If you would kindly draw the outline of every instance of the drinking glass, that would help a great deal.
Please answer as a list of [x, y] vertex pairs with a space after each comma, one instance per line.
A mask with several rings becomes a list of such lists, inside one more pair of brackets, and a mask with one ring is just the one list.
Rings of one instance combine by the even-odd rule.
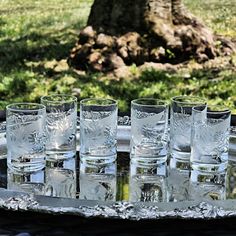
[[136, 161], [142, 163], [154, 163], [160, 164], [165, 162], [167, 158], [167, 149], [168, 127], [168, 104], [164, 101], [156, 99], [150, 98], [142, 98], [131, 101], [131, 139], [130, 146], [131, 158]]
[[6, 159], [7, 155], [7, 148], [6, 135], [5, 137], [6, 131], [6, 126], [5, 122], [1, 122], [3, 123], [0, 123], [0, 159]]
[[225, 171], [227, 167], [228, 161], [229, 137], [230, 131], [230, 127], [231, 113], [229, 109], [224, 107], [218, 106], [208, 106], [207, 109], [202, 109], [202, 107], [197, 106], [193, 108], [193, 121], [192, 125], [191, 152], [191, 168], [194, 170], [209, 172], [218, 172]]
[[51, 160], [55, 159], [60, 160], [71, 158], [75, 156], [76, 152], [76, 139], [77, 117], [77, 98], [73, 96], [67, 95], [48, 95], [50, 96], [45, 96], [41, 98], [41, 103], [46, 106], [46, 134], [47, 138], [46, 145], [46, 150], [47, 160]]
[[7, 148], [7, 163], [9, 168], [16, 171], [28, 172], [42, 170], [45, 166], [45, 122], [46, 110], [44, 105], [33, 103], [14, 103], [16, 104], [11, 104], [6, 107], [6, 126]]
[[192, 111], [192, 107], [199, 105], [199, 106], [203, 105], [204, 106], [206, 105], [206, 101], [201, 98], [193, 96], [179, 96], [171, 98], [171, 102], [170, 127], [170, 154], [172, 158], [176, 159], [180, 162], [190, 162], [191, 145], [190, 147], [191, 133]]
[[117, 142], [116, 138], [117, 134], [117, 102], [111, 99], [101, 99], [92, 98], [90, 99], [85, 99], [80, 102], [80, 159], [89, 162], [93, 162], [102, 163], [100, 162], [108, 163], [114, 161], [116, 158], [117, 153], [117, 148], [116, 146]]

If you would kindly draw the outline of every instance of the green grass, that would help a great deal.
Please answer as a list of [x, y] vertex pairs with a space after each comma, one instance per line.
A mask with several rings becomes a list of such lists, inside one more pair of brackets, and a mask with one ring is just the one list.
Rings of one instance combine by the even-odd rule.
[[219, 34], [236, 38], [236, 5], [234, 0], [223, 0], [225, 1], [217, 0], [182, 0], [191, 11], [193, 13], [197, 16], [202, 19], [202, 21], [208, 25], [215, 32]]
[[[131, 66], [132, 78], [116, 80], [97, 74], [80, 75], [66, 65], [66, 59], [77, 40], [80, 29], [85, 26], [92, 2], [91, 0], [1, 0], [0, 5], [0, 109], [4, 108], [6, 104], [18, 101], [33, 101], [38, 102], [41, 96], [51, 93], [80, 93], [80, 99], [87, 97], [110, 97], [119, 100], [120, 111], [128, 111], [131, 100], [138, 97], [155, 97], [166, 99], [176, 95], [187, 94], [203, 96], [209, 99], [210, 103], [228, 105], [236, 114], [236, 72], [230, 69], [212, 70], [201, 70], [181, 71], [177, 73], [172, 73], [150, 70], [145, 71], [140, 74], [135, 66]], [[236, 37], [236, 7], [233, 0], [219, 1], [221, 0], [195, 1], [185, 0], [186, 4], [194, 13], [202, 18], [214, 31], [227, 36]], [[236, 58], [232, 58], [236, 63]]]
[[59, 84], [67, 86], [67, 77], [71, 74], [71, 70], [64, 70], [57, 72], [48, 66], [50, 62], [59, 61], [67, 58], [78, 37], [79, 29], [86, 24], [86, 20], [89, 10], [89, 1], [84, 1], [72, 0], [68, 1], [62, 0], [53, 0], [49, 1], [45, 0], [5, 0], [0, 2], [0, 89], [1, 109], [6, 104], [15, 101], [38, 101], [39, 97], [50, 92], [70, 92], [70, 88], [61, 88]]

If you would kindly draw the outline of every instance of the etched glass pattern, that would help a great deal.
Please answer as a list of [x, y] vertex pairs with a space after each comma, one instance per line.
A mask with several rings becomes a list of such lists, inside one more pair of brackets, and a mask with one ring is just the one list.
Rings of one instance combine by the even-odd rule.
[[228, 156], [229, 143], [230, 125], [230, 111], [226, 109], [227, 110], [222, 111], [220, 110], [214, 111], [208, 110], [211, 109], [210, 106], [207, 111], [203, 111], [193, 110], [193, 122], [192, 126], [191, 163], [192, 168], [201, 171], [212, 171], [216, 172], [223, 171], [227, 168]]
[[45, 105], [47, 110], [46, 129], [47, 140], [46, 145], [46, 152], [48, 160], [53, 159], [66, 159], [75, 156], [76, 150], [76, 138], [77, 116], [77, 100], [75, 97], [67, 95], [54, 95], [41, 98], [41, 103]]
[[107, 162], [113, 161], [116, 157], [116, 148], [117, 140], [116, 142], [117, 128], [117, 107], [116, 103], [109, 105], [89, 105], [83, 104], [83, 100], [81, 104], [80, 115], [80, 155], [82, 159], [84, 158], [88, 160], [95, 161], [103, 161]]
[[132, 101], [131, 106], [131, 158], [136, 158], [137, 160], [146, 162], [150, 159], [155, 159], [159, 162], [165, 162], [167, 157], [167, 150], [168, 128], [168, 107], [166, 103], [155, 99], [139, 99]]
[[206, 106], [205, 100], [198, 97], [190, 96], [180, 96], [172, 98], [171, 106], [170, 127], [170, 153], [173, 158], [188, 162], [190, 161], [191, 145], [191, 133], [192, 111], [192, 107], [197, 105], [202, 106]]
[[8, 158], [8, 165], [10, 169], [14, 169], [18, 171], [34, 171], [42, 169], [45, 165], [45, 107], [39, 104], [12, 104], [7, 107], [7, 130], [6, 134], [7, 138]]

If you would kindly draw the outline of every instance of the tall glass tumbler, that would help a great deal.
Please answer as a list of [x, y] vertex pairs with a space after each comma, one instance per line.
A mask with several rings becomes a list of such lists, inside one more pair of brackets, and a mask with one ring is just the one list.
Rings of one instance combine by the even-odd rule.
[[14, 171], [25, 172], [32, 172], [40, 170], [45, 167], [45, 128], [46, 110], [44, 105], [32, 103], [14, 103], [16, 104], [11, 104], [6, 107], [6, 126], [7, 148], [7, 162], [9, 169]]
[[158, 164], [165, 163], [167, 156], [167, 149], [168, 127], [168, 103], [157, 99], [149, 98], [142, 98], [131, 101], [131, 129], [130, 156], [134, 162], [135, 161], [145, 164]]
[[117, 101], [110, 99], [90, 98], [92, 99], [85, 99], [80, 102], [80, 157], [82, 161], [94, 163], [108, 163], [112, 162], [116, 159], [117, 153], [117, 142], [116, 138], [117, 134], [117, 112], [118, 114]]
[[172, 98], [171, 102], [170, 127], [170, 154], [172, 158], [178, 162], [188, 162], [188, 164], [190, 160], [191, 146], [190, 147], [191, 140], [191, 133], [192, 111], [192, 107], [197, 106], [206, 105], [206, 101], [201, 98], [193, 96], [178, 96]]
[[191, 146], [191, 164], [192, 170], [207, 172], [221, 172], [226, 170], [228, 162], [229, 139], [230, 129], [230, 125], [231, 113], [229, 109], [224, 107], [218, 106], [208, 106], [207, 110], [197, 106], [193, 108], [193, 114]]
[[46, 134], [47, 138], [46, 147], [46, 154], [48, 160], [61, 160], [71, 158], [75, 156], [76, 152], [76, 142], [77, 120], [77, 98], [73, 96], [67, 95], [48, 95], [50, 96], [45, 96], [41, 98], [41, 103], [46, 106]]

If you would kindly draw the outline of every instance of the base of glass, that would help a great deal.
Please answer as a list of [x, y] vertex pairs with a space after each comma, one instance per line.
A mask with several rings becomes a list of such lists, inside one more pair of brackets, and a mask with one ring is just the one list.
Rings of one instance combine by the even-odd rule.
[[165, 162], [160, 163], [156, 162], [140, 162], [140, 161], [135, 159], [131, 159], [130, 164], [130, 174], [131, 176], [135, 175], [148, 176], [167, 176], [167, 163]]
[[226, 174], [227, 174], [226, 170], [221, 172], [210, 172], [195, 170], [191, 170], [190, 179], [190, 180], [192, 183], [203, 184], [215, 184], [224, 185], [226, 180]]
[[79, 154], [80, 156], [80, 161], [83, 163], [94, 165], [100, 165], [112, 163], [116, 160], [117, 156], [117, 154], [113, 155], [104, 156], [92, 155], [87, 155], [81, 153]]
[[45, 179], [44, 170], [37, 171], [33, 172], [21, 172], [9, 170], [8, 173], [8, 181], [7, 188], [10, 190], [21, 191], [29, 193], [31, 193], [39, 195], [44, 195], [45, 193], [45, 182], [44, 184]]
[[53, 150], [54, 151], [50, 150], [51, 151], [46, 151], [46, 160], [49, 161], [61, 161], [73, 158], [76, 154], [76, 150], [67, 151]]
[[10, 170], [14, 172], [25, 173], [31, 173], [39, 171], [44, 169], [46, 164], [45, 157], [38, 158], [38, 156], [36, 160], [28, 159], [28, 162], [25, 158], [24, 162], [13, 160], [15, 159], [9, 160], [8, 158], [7, 162], [7, 165]]
[[191, 169], [194, 170], [201, 172], [205, 172], [218, 173], [223, 172], [227, 169], [228, 163], [228, 161], [224, 162], [223, 162], [219, 164], [206, 163], [198, 162], [191, 162]]
[[189, 159], [179, 159], [174, 157], [170, 157], [169, 164], [169, 165], [171, 169], [175, 169], [181, 171], [190, 171], [190, 163]]
[[161, 156], [145, 156], [130, 154], [131, 163], [135, 163], [140, 165], [143, 166], [152, 166], [165, 164], [167, 160], [167, 155]]
[[195, 170], [192, 170], [190, 176], [190, 183], [189, 187], [190, 199], [188, 200], [194, 200], [198, 199], [205, 200], [225, 200], [226, 198], [226, 181], [227, 173], [226, 171], [220, 172], [207, 172], [205, 171], [203, 172]]
[[191, 152], [189, 151], [185, 151], [185, 152], [177, 150], [171, 150], [170, 152], [170, 156], [174, 159], [179, 160], [181, 162], [188, 162], [190, 160]]

